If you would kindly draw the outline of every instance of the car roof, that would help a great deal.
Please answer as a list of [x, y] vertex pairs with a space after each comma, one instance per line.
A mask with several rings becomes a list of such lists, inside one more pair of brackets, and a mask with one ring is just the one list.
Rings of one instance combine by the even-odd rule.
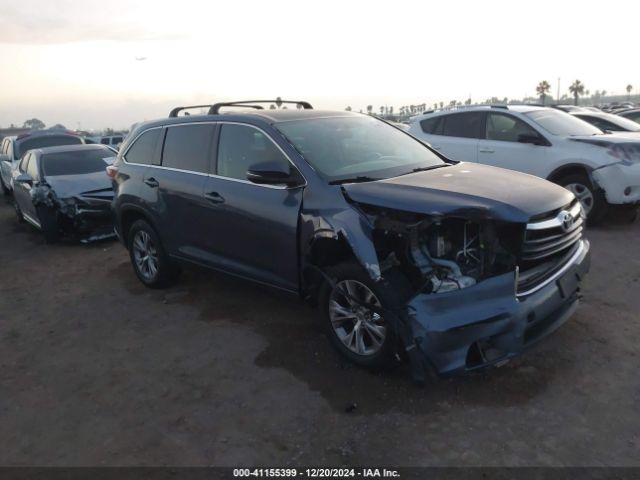
[[110, 152], [115, 156], [115, 152], [109, 148], [105, 145], [99, 144], [79, 144], [77, 145], [54, 146], [39, 148], [31, 150], [33, 152], [42, 155], [53, 153], [64, 153], [78, 151], [100, 150], [104, 150]]
[[262, 110], [256, 109], [239, 111], [235, 110], [213, 115], [194, 115], [162, 118], [141, 123], [136, 126], [136, 131], [141, 131], [151, 127], [155, 127], [174, 124], [205, 122], [209, 121], [234, 121], [238, 122], [250, 120], [257, 120], [272, 124], [289, 121], [309, 119], [340, 117], [353, 117], [363, 115], [358, 113], [343, 111], [305, 109], [266, 109]]
[[37, 130], [20, 135], [16, 136], [16, 141], [20, 142], [24, 140], [28, 140], [34, 138], [44, 137], [51, 136], [65, 136], [81, 138], [83, 137], [70, 131], [64, 130], [47, 130], [43, 131]]

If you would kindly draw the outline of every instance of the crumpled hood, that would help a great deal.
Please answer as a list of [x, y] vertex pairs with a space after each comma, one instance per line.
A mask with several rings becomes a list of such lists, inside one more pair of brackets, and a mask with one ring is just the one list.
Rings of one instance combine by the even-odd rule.
[[95, 172], [88, 174], [55, 176], [46, 178], [47, 182], [58, 198], [62, 199], [76, 197], [89, 201], [94, 200], [99, 200], [110, 201], [113, 197], [113, 189], [110, 180], [104, 172]]
[[473, 219], [490, 219], [526, 223], [533, 216], [560, 208], [570, 203], [574, 198], [573, 194], [559, 186], [537, 177], [509, 170], [472, 163], [461, 162], [455, 165], [372, 182], [347, 184], [342, 185], [346, 197], [354, 202], [392, 209], [432, 215], [447, 215]]

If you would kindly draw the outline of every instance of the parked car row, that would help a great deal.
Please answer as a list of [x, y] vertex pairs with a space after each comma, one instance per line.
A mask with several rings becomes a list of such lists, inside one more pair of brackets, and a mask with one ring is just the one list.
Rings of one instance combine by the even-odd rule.
[[616, 123], [634, 131], [608, 133], [584, 120], [596, 122], [611, 121], [609, 114], [577, 111], [570, 114], [557, 109], [526, 105], [493, 106], [478, 106], [431, 112], [413, 118], [409, 132], [452, 159], [506, 168], [537, 176], [558, 184], [572, 191], [580, 201], [590, 220], [596, 222], [604, 218], [608, 210], [613, 207], [622, 211], [632, 219], [637, 215], [637, 207], [640, 202], [640, 134], [633, 123], [620, 118]]

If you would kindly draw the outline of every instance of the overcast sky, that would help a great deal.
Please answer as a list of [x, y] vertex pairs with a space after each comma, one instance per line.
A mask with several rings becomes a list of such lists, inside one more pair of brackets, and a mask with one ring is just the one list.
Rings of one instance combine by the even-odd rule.
[[320, 107], [335, 108], [391, 105], [467, 99], [482, 100], [492, 96], [521, 98], [533, 94], [539, 80], [549, 80], [555, 97], [558, 77], [564, 94], [570, 82], [579, 77], [588, 89], [622, 93], [629, 82], [640, 90], [640, 67], [637, 62], [638, 38], [633, 22], [640, 17], [640, 1], [611, 1], [594, 3], [581, 1], [429, 1], [277, 0], [263, 1], [133, 0], [0, 0], [0, 127], [36, 116], [48, 124], [60, 122], [71, 128], [124, 127], [141, 120], [167, 115], [170, 106], [255, 97], [305, 99]]

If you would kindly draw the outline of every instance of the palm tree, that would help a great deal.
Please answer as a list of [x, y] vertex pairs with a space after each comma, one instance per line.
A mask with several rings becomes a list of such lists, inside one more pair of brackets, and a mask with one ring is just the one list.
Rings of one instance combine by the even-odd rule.
[[366, 109], [368, 114], [371, 115], [373, 107], [372, 105], [367, 105]]
[[347, 106], [345, 110], [349, 112], [353, 111], [352, 110], [352, 107], [351, 106]]
[[384, 115], [384, 111], [385, 107], [384, 106], [380, 106], [380, 115], [382, 116]]
[[544, 80], [539, 83], [536, 88], [536, 91], [540, 97], [542, 105], [543, 105], [544, 107], [547, 94], [550, 90], [551, 86], [548, 81]]
[[631, 96], [631, 93], [633, 89], [633, 86], [630, 84], [629, 83], [626, 87], [627, 95], [628, 98], [626, 99], [630, 100]]
[[584, 85], [580, 80], [576, 80], [569, 86], [569, 90], [572, 94], [574, 98], [574, 105], [578, 106], [578, 102], [579, 96], [583, 94], [585, 89]]

